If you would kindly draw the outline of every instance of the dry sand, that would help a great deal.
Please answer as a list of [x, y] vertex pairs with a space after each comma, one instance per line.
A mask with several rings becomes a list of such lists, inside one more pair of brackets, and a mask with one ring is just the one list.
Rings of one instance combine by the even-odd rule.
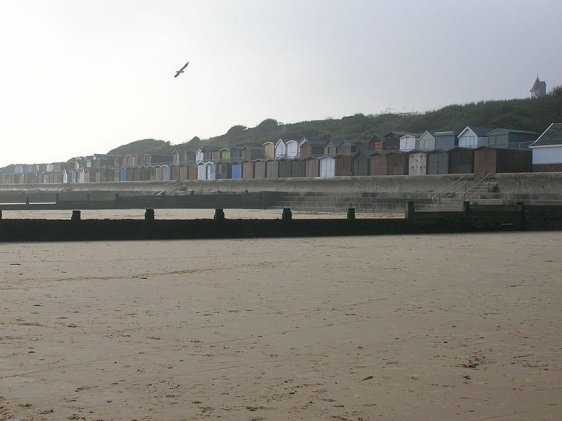
[[562, 322], [560, 312], [562, 297], [562, 232], [259, 240], [2, 244], [0, 248], [0, 419], [172, 420], [189, 419], [267, 420], [474, 419], [559, 419], [562, 412]]

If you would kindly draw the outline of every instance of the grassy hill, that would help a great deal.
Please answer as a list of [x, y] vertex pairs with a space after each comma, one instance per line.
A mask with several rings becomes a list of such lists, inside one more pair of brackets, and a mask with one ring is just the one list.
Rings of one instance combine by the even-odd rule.
[[551, 122], [562, 122], [562, 86], [554, 89], [546, 96], [540, 99], [518, 99], [472, 103], [461, 105], [450, 105], [437, 110], [420, 113], [389, 113], [377, 115], [358, 114], [337, 119], [318, 120], [287, 124], [279, 124], [275, 119], [266, 119], [255, 127], [249, 128], [240, 125], [234, 126], [222, 135], [203, 140], [197, 137], [177, 146], [161, 140], [147, 139], [133, 142], [110, 151], [109, 154], [121, 155], [132, 153], [161, 153], [184, 149], [193, 151], [202, 146], [235, 146], [239, 145], [260, 146], [267, 141], [275, 141], [279, 139], [299, 139], [306, 137], [311, 140], [320, 139], [328, 140], [332, 138], [351, 141], [368, 140], [375, 134], [384, 134], [390, 131], [399, 131], [422, 132], [427, 129], [435, 131], [452, 130], [459, 132], [468, 125], [495, 128], [508, 128], [543, 132]]
[[142, 140], [138, 140], [125, 145], [120, 146], [108, 152], [109, 155], [123, 155], [145, 153], [152, 153], [173, 151], [174, 147], [167, 141], [151, 139], [144, 139]]

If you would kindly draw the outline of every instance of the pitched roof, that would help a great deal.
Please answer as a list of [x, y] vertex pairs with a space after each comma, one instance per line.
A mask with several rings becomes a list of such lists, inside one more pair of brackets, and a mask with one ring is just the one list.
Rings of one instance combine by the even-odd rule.
[[370, 141], [376, 140], [377, 141], [381, 141], [381, 143], [384, 139], [384, 135], [383, 135], [379, 133], [374, 133], [369, 140]]
[[490, 128], [484, 127], [468, 126], [463, 130], [462, 130], [458, 137], [460, 138], [468, 129], [472, 130], [477, 136], [482, 137], [486, 137], [487, 135], [492, 129]]
[[539, 137], [536, 141], [529, 146], [531, 148], [539, 146], [543, 146], [562, 145], [562, 123], [552, 123]]
[[313, 140], [305, 139], [300, 143], [302, 144], [306, 143], [315, 146], [320, 146], [324, 147], [328, 142], [325, 140]]
[[493, 130], [492, 130], [487, 134], [489, 135], [493, 133], [495, 133], [493, 134], [505, 132], [503, 133], [510, 133], [529, 134], [534, 134], [534, 135], [538, 134], [538, 133], [531, 131], [522, 130], [514, 129], [506, 129], [498, 128]]
[[421, 136], [420, 135], [420, 133], [411, 132], [401, 131], [391, 131], [385, 135], [385, 137], [389, 136], [393, 136], [400, 137], [406, 135], [413, 135], [417, 137]]
[[530, 91], [539, 91], [541, 88], [541, 81], [539, 79], [538, 74], [537, 77]]
[[434, 133], [435, 137], [442, 136], [454, 136], [456, 135], [455, 131], [439, 131]]
[[434, 138], [435, 132], [429, 130], [425, 130], [420, 136], [420, 138], [425, 137], [427, 135], [429, 135]]
[[470, 126], [471, 129], [479, 136], [485, 137], [492, 129], [491, 128], [483, 127], [476, 127]]

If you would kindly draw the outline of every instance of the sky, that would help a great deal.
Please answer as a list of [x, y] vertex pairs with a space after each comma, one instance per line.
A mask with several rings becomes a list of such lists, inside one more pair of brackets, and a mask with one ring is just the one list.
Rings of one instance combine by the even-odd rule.
[[[562, 25], [562, 2], [558, 0], [61, 0], [0, 0], [0, 143], [0, 165], [65, 161], [72, 157], [102, 153], [135, 140], [153, 138], [182, 144], [196, 135], [203, 139], [225, 133], [231, 127], [238, 124], [253, 127], [268, 117], [287, 123], [365, 113], [428, 111], [447, 105], [485, 100], [527, 97], [537, 74], [547, 82], [547, 90], [562, 83]], [[173, 76], [189, 59], [190, 65], [178, 78]]]

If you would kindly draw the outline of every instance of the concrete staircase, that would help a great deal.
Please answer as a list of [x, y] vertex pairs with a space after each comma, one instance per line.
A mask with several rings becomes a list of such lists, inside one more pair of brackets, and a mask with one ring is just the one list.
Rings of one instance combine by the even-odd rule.
[[427, 206], [427, 210], [434, 211], [454, 211], [463, 209], [463, 202], [478, 200], [486, 198], [500, 199], [498, 192], [499, 188], [497, 183], [493, 181], [490, 174], [483, 177], [478, 176], [475, 178], [471, 175], [461, 175], [460, 177], [444, 189], [431, 197], [431, 206]]

